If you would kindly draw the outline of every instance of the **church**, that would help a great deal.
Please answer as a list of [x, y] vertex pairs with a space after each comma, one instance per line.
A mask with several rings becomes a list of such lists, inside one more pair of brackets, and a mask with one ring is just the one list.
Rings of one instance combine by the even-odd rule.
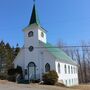
[[31, 18], [29, 24], [26, 28], [23, 29], [24, 35], [24, 43], [23, 48], [20, 49], [20, 51], [16, 57], [13, 63], [14, 63], [14, 67], [16, 68], [17, 66], [21, 66], [23, 71], [23, 73], [25, 80], [38, 80], [38, 79], [42, 80], [42, 75], [47, 72], [51, 70], [55, 70], [57, 73], [59, 77], [58, 80], [58, 82], [60, 82], [66, 85], [67, 86], [71, 86], [78, 85], [78, 67], [77, 63], [72, 60], [71, 57], [70, 57], [63, 51], [59, 48], [55, 48], [54, 46], [47, 42], [47, 32], [40, 24], [40, 23], [37, 12], [35, 3], [34, 3], [32, 11]]

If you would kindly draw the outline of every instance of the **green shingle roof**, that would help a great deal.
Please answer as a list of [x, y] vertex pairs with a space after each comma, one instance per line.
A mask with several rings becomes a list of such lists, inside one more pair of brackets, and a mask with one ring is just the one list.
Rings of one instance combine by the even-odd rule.
[[34, 3], [33, 8], [30, 21], [29, 24], [30, 25], [36, 23], [38, 25], [40, 25], [40, 23], [37, 13], [36, 8]]
[[47, 44], [44, 44], [44, 46], [49, 52], [50, 53], [57, 59], [61, 61], [62, 62], [70, 64], [77, 65], [77, 63], [72, 60], [65, 52], [58, 48], [56, 48], [49, 43], [45, 43]]

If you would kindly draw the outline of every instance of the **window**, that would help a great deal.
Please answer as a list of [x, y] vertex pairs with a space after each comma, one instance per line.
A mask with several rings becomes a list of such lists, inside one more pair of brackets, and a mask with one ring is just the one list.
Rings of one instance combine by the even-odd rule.
[[44, 33], [42, 31], [41, 33], [41, 37], [44, 37]]
[[32, 37], [33, 35], [33, 31], [31, 31], [28, 33], [28, 37]]
[[71, 65], [71, 73], [73, 73], [73, 69]]
[[33, 46], [30, 46], [29, 49], [30, 52], [32, 52], [34, 48]]
[[74, 75], [75, 73], [75, 67], [73, 68], [74, 70]]
[[58, 62], [58, 73], [60, 73], [60, 64]]
[[31, 62], [27, 65], [30, 67], [34, 67], [35, 69], [36, 66], [34, 62]]
[[69, 78], [69, 85], [71, 85], [71, 80]]
[[67, 84], [67, 79], [66, 81], [66, 86]]
[[50, 64], [48, 62], [45, 66], [45, 72], [51, 71], [50, 70]]
[[65, 75], [67, 73], [67, 69], [65, 64], [64, 68], [65, 70]]
[[68, 66], [68, 72], [70, 75], [70, 66]]
[[72, 80], [72, 85], [73, 83], [73, 78]]

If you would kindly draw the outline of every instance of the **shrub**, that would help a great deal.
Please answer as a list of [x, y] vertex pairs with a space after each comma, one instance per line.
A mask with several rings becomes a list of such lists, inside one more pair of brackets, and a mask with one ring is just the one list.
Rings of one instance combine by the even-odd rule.
[[23, 71], [22, 73], [22, 67], [18, 66], [17, 65], [16, 72], [17, 73], [22, 75]]
[[8, 70], [8, 75], [10, 75], [21, 74], [22, 75], [23, 74], [22, 70], [23, 69], [19, 66], [18, 65], [16, 69], [12, 68]]
[[16, 80], [16, 75], [15, 77], [16, 73], [16, 69], [12, 68], [8, 70], [7, 75], [8, 73], [8, 79], [7, 77], [8, 81], [10, 81], [15, 82]]
[[5, 74], [0, 74], [0, 79], [2, 80], [6, 80], [7, 79], [7, 75]]
[[13, 68], [8, 70], [8, 75], [11, 75], [9, 76], [14, 75], [16, 74], [16, 69]]
[[44, 84], [51, 85], [55, 85], [56, 81], [57, 83], [58, 77], [57, 72], [53, 70], [54, 71], [50, 71], [44, 74], [43, 77]]
[[23, 79], [23, 75], [22, 68], [19, 66], [18, 65], [16, 69], [12, 68], [8, 70], [8, 80], [11, 81], [15, 82], [16, 81], [16, 77], [19, 73], [21, 77], [21, 79]]
[[16, 80], [16, 76], [15, 75], [12, 75], [8, 76], [7, 80], [13, 82], [17, 81]]

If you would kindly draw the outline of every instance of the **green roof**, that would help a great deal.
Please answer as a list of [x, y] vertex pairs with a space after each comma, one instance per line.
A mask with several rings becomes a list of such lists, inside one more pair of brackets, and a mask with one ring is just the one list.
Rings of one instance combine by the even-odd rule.
[[38, 25], [40, 25], [40, 23], [37, 13], [36, 8], [34, 3], [33, 8], [30, 21], [29, 24], [30, 25], [36, 23]]
[[77, 63], [72, 60], [70, 56], [68, 56], [65, 52], [58, 48], [56, 48], [49, 43], [45, 43], [47, 44], [44, 44], [44, 46], [49, 52], [50, 53], [58, 60], [60, 60], [62, 62], [70, 64], [77, 65]]

